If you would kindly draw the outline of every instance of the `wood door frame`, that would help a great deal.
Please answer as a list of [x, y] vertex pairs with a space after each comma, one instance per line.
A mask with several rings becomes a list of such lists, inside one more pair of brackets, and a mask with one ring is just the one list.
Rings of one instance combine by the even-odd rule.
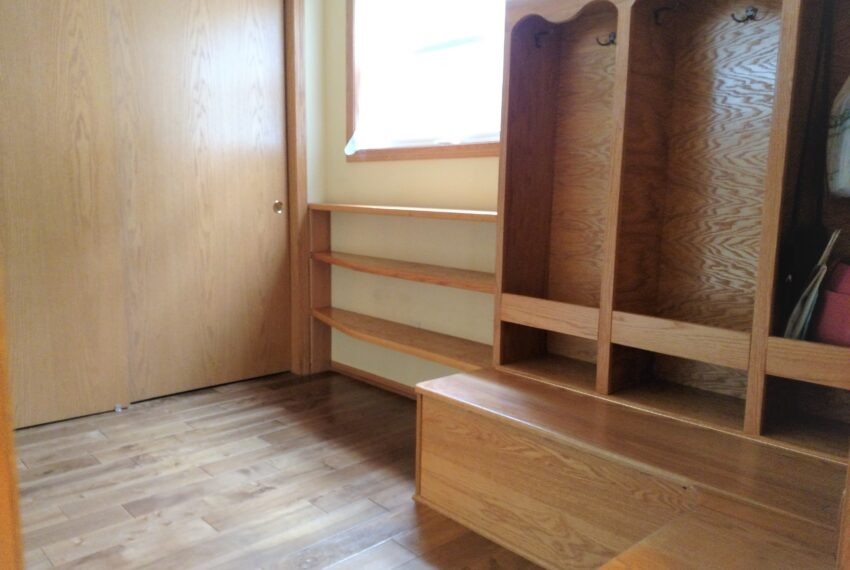
[[289, 213], [290, 278], [291, 290], [291, 372], [300, 375], [310, 374], [311, 350], [309, 336], [311, 319], [309, 293], [310, 289], [309, 272], [310, 260], [307, 185], [306, 80], [304, 35], [305, 21], [305, 0], [285, 0], [285, 44], [284, 48], [285, 80], [287, 178]]
[[[12, 415], [13, 407], [8, 371], [8, 357], [6, 341], [5, 312], [5, 300], [2, 271], [0, 271], [0, 568], [18, 569], [23, 567], [21, 548], [17, 485], [17, 465], [15, 457], [14, 438]], [[0, 249], [0, 269], [2, 266], [2, 249]]]

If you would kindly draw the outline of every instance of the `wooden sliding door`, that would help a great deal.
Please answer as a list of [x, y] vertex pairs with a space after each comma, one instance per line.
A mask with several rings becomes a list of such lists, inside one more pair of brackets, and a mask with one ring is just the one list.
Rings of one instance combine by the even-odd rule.
[[17, 427], [108, 410], [118, 404], [288, 370], [290, 360], [289, 287], [284, 109], [283, 0], [0, 0], [0, 243], [5, 257], [11, 365]]
[[116, 154], [108, 34], [107, 1], [0, 0], [0, 242], [5, 260], [10, 363], [17, 427], [106, 410], [129, 401], [127, 337], [120, 193], [116, 183]]
[[110, 3], [114, 72], [119, 123], [120, 186], [124, 187], [130, 339], [131, 394], [135, 400], [289, 370], [289, 284], [286, 213], [274, 212], [275, 201], [286, 204], [283, 57], [283, 10], [282, 0], [114, 0]]

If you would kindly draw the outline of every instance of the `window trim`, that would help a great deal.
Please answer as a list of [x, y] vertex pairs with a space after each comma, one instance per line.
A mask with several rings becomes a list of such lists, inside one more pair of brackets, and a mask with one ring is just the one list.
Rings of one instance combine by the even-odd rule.
[[[365, 149], [356, 151], [353, 155], [346, 155], [346, 162], [353, 162], [442, 159], [450, 159], [492, 157], [500, 157], [501, 142], [491, 143], [471, 143], [452, 145], [435, 145], [411, 147], [396, 147], [376, 149]], [[354, 133], [356, 127], [355, 120], [357, 101], [357, 92], [355, 78], [354, 19], [356, 0], [347, 0], [346, 7], [346, 141], [350, 140]]]

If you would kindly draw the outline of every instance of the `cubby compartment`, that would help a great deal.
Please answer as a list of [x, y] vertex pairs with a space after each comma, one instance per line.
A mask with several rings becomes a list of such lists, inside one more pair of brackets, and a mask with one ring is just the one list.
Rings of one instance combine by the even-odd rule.
[[778, 377], [769, 377], [766, 388], [766, 407], [764, 435], [778, 442], [813, 451], [846, 462], [848, 447], [850, 443], [850, 391]]
[[[832, 291], [830, 272], [838, 262], [850, 263], [850, 198], [838, 196], [829, 191], [827, 176], [827, 158], [832, 108], [842, 88], [850, 77], [850, 0], [835, 0], [809, 5], [810, 16], [802, 33], [808, 40], [801, 45], [798, 56], [802, 72], [795, 96], [792, 118], [796, 135], [790, 142], [786, 158], [790, 166], [784, 189], [778, 240], [778, 255], [771, 325], [771, 333], [777, 340], [786, 337], [823, 345], [823, 357], [842, 349], [845, 361], [850, 363], [850, 347], [818, 333], [818, 319], [825, 297], [830, 296], [840, 303], [850, 286], [843, 284], [840, 292]], [[811, 325], [804, 330], [787, 330], [796, 307], [806, 291], [816, 282], [814, 278], [835, 230], [842, 231], [826, 260], [827, 274], [818, 287], [817, 302], [813, 306]], [[808, 357], [817, 365], [821, 359], [816, 346], [808, 346]], [[850, 373], [846, 379], [846, 387], [850, 389]]]
[[690, 422], [728, 431], [741, 431], [745, 409], [746, 372], [718, 365], [615, 345], [612, 352], [612, 366], [614, 373], [628, 379], [610, 398], [624, 403], [654, 411]]
[[747, 333], [752, 327], [766, 180], [780, 45], [782, 9], [781, 0], [762, 0], [754, 20], [743, 22], [746, 6], [738, 0], [639, 0], [634, 6], [629, 52], [629, 76], [616, 262], [614, 306], [616, 311]]
[[521, 325], [502, 322], [500, 335], [503, 340], [500, 356], [500, 369], [528, 378], [545, 383], [586, 393], [591, 393], [595, 391], [597, 346], [595, 341]]
[[502, 135], [506, 150], [502, 213], [502, 293], [561, 302], [582, 307], [599, 307], [614, 139], [613, 111], [616, 53], [617, 8], [607, 1], [592, 2], [574, 18], [564, 23], [552, 23], [539, 16], [529, 16], [516, 25], [510, 37], [510, 74], [507, 123]]

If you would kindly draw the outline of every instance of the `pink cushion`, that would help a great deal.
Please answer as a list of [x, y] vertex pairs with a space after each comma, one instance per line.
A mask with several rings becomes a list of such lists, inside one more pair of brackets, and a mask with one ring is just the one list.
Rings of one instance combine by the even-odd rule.
[[813, 340], [825, 343], [850, 347], [850, 295], [824, 289], [822, 293], [822, 300], [815, 323], [815, 328], [813, 334]]
[[846, 294], [850, 294], [850, 265], [843, 263], [838, 263], [831, 272], [826, 282], [825, 289], [837, 293]]

